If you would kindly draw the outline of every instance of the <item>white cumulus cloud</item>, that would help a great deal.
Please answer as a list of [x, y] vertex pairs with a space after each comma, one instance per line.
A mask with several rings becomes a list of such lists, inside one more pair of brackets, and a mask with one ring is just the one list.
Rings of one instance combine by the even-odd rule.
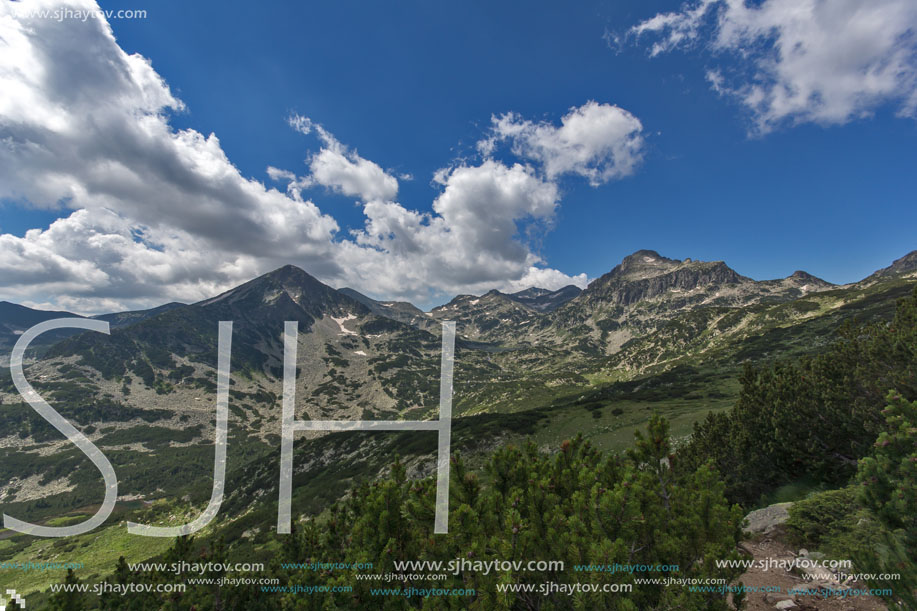
[[288, 119], [291, 127], [303, 134], [309, 134], [314, 130], [324, 144], [321, 150], [310, 156], [308, 162], [310, 174], [300, 179], [297, 187], [305, 187], [317, 184], [344, 195], [356, 197], [364, 201], [379, 200], [395, 200], [398, 190], [398, 180], [384, 170], [377, 164], [360, 156], [337, 140], [330, 132], [307, 117], [295, 114]]
[[433, 279], [446, 293], [481, 292], [493, 288], [506, 288], [533, 274], [533, 270], [544, 270], [547, 278], [567, 284], [584, 282], [584, 278], [570, 276], [538, 266], [544, 262], [516, 237], [521, 223], [551, 224], [559, 199], [557, 184], [538, 177], [531, 167], [518, 164], [510, 166], [488, 159], [478, 166], [459, 166], [439, 173], [445, 188], [433, 203], [433, 213], [421, 213], [409, 210], [394, 202], [368, 202], [363, 209], [367, 219], [364, 229], [355, 232], [356, 245], [365, 250], [350, 253], [349, 259], [368, 291], [384, 294], [387, 270], [392, 270], [407, 292], [418, 292]]
[[533, 122], [512, 113], [492, 117], [491, 135], [478, 143], [478, 150], [486, 156], [490, 155], [501, 141], [511, 142], [513, 154], [541, 163], [547, 177], [552, 180], [564, 174], [575, 174], [585, 177], [594, 186], [632, 174], [642, 159], [644, 143], [641, 122], [631, 113], [617, 106], [590, 101], [580, 107], [572, 108], [562, 119], [559, 127], [547, 122]]
[[702, 42], [717, 58], [728, 54], [732, 60], [707, 71], [707, 77], [715, 91], [738, 99], [752, 113], [756, 131], [767, 132], [785, 123], [841, 124], [873, 113], [885, 103], [895, 106], [899, 115], [913, 117], [917, 111], [917, 2], [906, 0], [769, 0], [751, 3], [744, 0], [703, 0], [685, 5], [681, 11], [659, 14], [631, 28], [630, 35], [656, 37], [649, 54], [654, 55]]

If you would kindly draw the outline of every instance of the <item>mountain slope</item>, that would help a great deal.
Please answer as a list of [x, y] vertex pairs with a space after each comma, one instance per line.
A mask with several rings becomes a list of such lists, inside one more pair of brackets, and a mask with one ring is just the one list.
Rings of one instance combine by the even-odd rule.
[[[282, 333], [285, 321], [298, 321], [300, 332], [298, 390], [299, 417], [349, 419], [386, 419], [432, 415], [438, 408], [439, 324], [432, 320], [425, 326], [435, 333], [373, 313], [366, 305], [324, 284], [297, 268], [288, 265], [210, 299], [189, 305], [172, 305], [149, 312], [118, 316], [122, 322], [134, 317], [137, 321], [113, 328], [110, 335], [84, 331], [51, 347], [46, 357], [31, 368], [30, 375], [53, 401], [68, 401], [62, 411], [82, 425], [98, 425], [96, 417], [122, 423], [137, 418], [176, 430], [188, 423], [201, 425], [204, 439], [211, 422], [219, 321], [233, 321], [231, 369], [241, 428], [266, 439], [277, 432], [263, 425], [277, 421], [276, 402], [281, 393], [283, 353]], [[461, 374], [489, 379], [496, 367], [467, 342], [459, 341]], [[18, 401], [11, 385], [5, 386], [9, 396], [0, 395], [0, 400]]]
[[917, 249], [896, 260], [889, 266], [877, 271], [866, 279], [865, 281], [884, 279], [900, 276], [910, 276], [917, 272]]
[[97, 315], [92, 318], [109, 322], [113, 328], [123, 327], [137, 323], [167, 311], [186, 305], [186, 304], [175, 302], [172, 302], [146, 310], [128, 311], [106, 314]]
[[534, 287], [525, 290], [510, 294], [506, 294], [506, 297], [527, 306], [540, 312], [552, 312], [576, 297], [582, 292], [582, 289], [573, 285], [569, 285], [554, 291], [546, 289]]
[[[57, 318], [82, 318], [79, 315], [64, 311], [37, 310], [5, 301], [0, 301], [0, 363], [5, 364], [9, 363], [9, 353], [23, 332], [41, 322]], [[44, 334], [35, 339], [31, 345], [36, 348], [45, 347], [75, 332], [61, 329]]]
[[[233, 461], [249, 461], [269, 454], [279, 441], [284, 321], [299, 321], [297, 417], [301, 419], [435, 419], [439, 396], [439, 321], [458, 321], [454, 414], [460, 420], [498, 424], [508, 431], [524, 424], [526, 434], [547, 442], [579, 430], [604, 444], [616, 444], [654, 408], [671, 416], [679, 431], [689, 432], [692, 421], [710, 409], [725, 407], [736, 393], [731, 381], [742, 363], [819, 350], [843, 321], [856, 316], [869, 320], [885, 318], [916, 281], [907, 272], [881, 275], [855, 285], [834, 286], [801, 271], [779, 280], [753, 281], [721, 263], [668, 259], [652, 251], [639, 251], [554, 311], [540, 311], [495, 290], [481, 296], [461, 296], [423, 316], [430, 331], [396, 318], [401, 312], [415, 318], [419, 309], [371, 300], [353, 291], [332, 289], [298, 268], [286, 266], [205, 301], [115, 317], [124, 323], [107, 335], [88, 332], [61, 340], [27, 370], [28, 378], [49, 402], [111, 456], [127, 494], [149, 499], [174, 493], [179, 472], [182, 485], [205, 484], [211, 473], [217, 333], [219, 321], [234, 321], [230, 400]], [[0, 431], [0, 499], [13, 499], [16, 510], [47, 513], [96, 498], [97, 474], [89, 463], [63, 472], [59, 466], [82, 456], [27, 407], [22, 406], [6, 372], [0, 371]], [[346, 434], [318, 444], [319, 434], [303, 434], [301, 440], [314, 451], [363, 464], [381, 464], [373, 452], [391, 452], [392, 443], [366, 434], [356, 446]], [[52, 499], [39, 509], [32, 501], [39, 498]], [[502, 439], [498, 430], [487, 428], [489, 438]], [[547, 295], [530, 290], [523, 298]]]
[[[9, 353], [21, 334], [28, 329], [43, 321], [60, 318], [84, 318], [84, 316], [65, 311], [38, 310], [4, 301], [0, 305], [0, 364], [8, 364]], [[183, 305], [178, 303], [169, 303], [149, 310], [132, 311], [98, 315], [89, 317], [109, 322], [112, 328], [127, 326]], [[42, 353], [49, 346], [67, 337], [81, 332], [77, 330], [61, 329], [38, 335], [30, 345], [30, 358]]]
[[394, 301], [388, 302], [381, 302], [364, 295], [353, 289], [344, 287], [339, 292], [365, 305], [374, 314], [411, 325], [422, 329], [429, 330], [435, 329], [438, 325], [430, 319], [428, 315], [411, 303]]
[[460, 295], [444, 305], [434, 308], [430, 313], [430, 317], [437, 321], [448, 320], [456, 320], [458, 332], [472, 340], [513, 344], [515, 331], [533, 323], [541, 317], [541, 313], [534, 309], [515, 300], [496, 290], [493, 290], [479, 297], [471, 295]]

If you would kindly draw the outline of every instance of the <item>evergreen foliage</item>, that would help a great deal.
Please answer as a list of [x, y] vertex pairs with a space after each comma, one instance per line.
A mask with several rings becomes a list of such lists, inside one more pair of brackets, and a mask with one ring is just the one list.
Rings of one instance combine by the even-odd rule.
[[[603, 454], [581, 437], [563, 443], [558, 453], [546, 454], [530, 443], [522, 448], [507, 446], [495, 451], [478, 474], [469, 470], [461, 459], [453, 459], [451, 471], [450, 534], [434, 536], [435, 478], [410, 479], [401, 461], [393, 463], [389, 477], [359, 486], [320, 519], [296, 524], [292, 535], [279, 536], [270, 546], [277, 550], [269, 572], [248, 577], [277, 577], [282, 585], [352, 586], [352, 591], [337, 593], [266, 593], [256, 585], [225, 588], [198, 585], [179, 595], [133, 594], [118, 601], [102, 598], [102, 608], [157, 609], [490, 609], [729, 609], [724, 596], [717, 592], [697, 593], [684, 588], [636, 584], [639, 577], [720, 578], [731, 582], [741, 570], [715, 567], [714, 559], [735, 558], [742, 516], [738, 507], [728, 505], [715, 470], [705, 465], [688, 474], [676, 469], [666, 420], [654, 415], [645, 433], [638, 433], [634, 447], [625, 454]], [[456, 571], [442, 570], [442, 577], [432, 581], [409, 578], [394, 582], [357, 580], [352, 571], [316, 571], [281, 567], [282, 563], [341, 562], [373, 563], [373, 573], [396, 573], [395, 561], [442, 561], [445, 566], [451, 561], [564, 561], [564, 570], [481, 571], [469, 565]], [[576, 594], [528, 592], [497, 593], [497, 584], [541, 584], [546, 582], [617, 583], [633, 584], [633, 592]], [[226, 547], [217, 542], [199, 551], [191, 538], [180, 538], [160, 562], [222, 562], [226, 557]], [[574, 571], [574, 565], [611, 565], [615, 564], [678, 565], [680, 571], [669, 574]], [[375, 589], [416, 587], [474, 589], [474, 595], [433, 597], [380, 595]], [[129, 576], [136, 583], [164, 583], [176, 581], [172, 573], [152, 571]], [[123, 559], [109, 582], [127, 580]]]
[[889, 405], [884, 411], [888, 429], [882, 432], [875, 444], [874, 455], [861, 460], [857, 479], [861, 485], [862, 501], [885, 529], [882, 543], [870, 553], [862, 554], [856, 561], [868, 572], [878, 574], [900, 573], [902, 579], [893, 581], [878, 580], [870, 584], [874, 587], [891, 588], [895, 594], [893, 599], [912, 609], [917, 608], [917, 500], [917, 402], [908, 402], [899, 394], [894, 392], [889, 394]]
[[701, 423], [696, 424], [693, 438], [681, 452], [687, 469], [696, 468], [711, 458], [726, 481], [728, 498], [744, 504], [754, 504], [765, 491], [805, 476], [842, 486], [856, 473], [857, 461], [870, 453], [873, 443], [885, 424], [882, 414], [886, 393], [893, 388], [906, 400], [917, 400], [917, 292], [916, 288], [910, 297], [899, 300], [894, 318], [890, 323], [846, 324], [839, 329], [837, 339], [824, 354], [758, 367], [746, 366], [741, 378], [742, 390], [736, 405], [727, 413], [711, 414]]

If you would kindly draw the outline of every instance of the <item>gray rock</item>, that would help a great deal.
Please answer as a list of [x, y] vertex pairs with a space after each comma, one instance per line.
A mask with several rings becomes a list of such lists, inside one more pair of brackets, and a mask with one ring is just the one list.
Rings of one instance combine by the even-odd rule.
[[788, 510], [793, 504], [788, 502], [775, 504], [768, 507], [750, 512], [745, 518], [748, 523], [744, 530], [751, 533], [764, 533], [769, 532], [779, 525], [787, 521], [789, 517]]
[[791, 609], [797, 607], [796, 603], [792, 600], [787, 599], [779, 602], [775, 605], [775, 608], [780, 609]]

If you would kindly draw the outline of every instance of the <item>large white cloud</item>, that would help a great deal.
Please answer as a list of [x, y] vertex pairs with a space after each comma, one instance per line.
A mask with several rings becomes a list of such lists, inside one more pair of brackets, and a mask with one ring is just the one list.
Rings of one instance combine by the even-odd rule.
[[631, 35], [656, 35], [650, 55], [702, 42], [717, 54], [729, 53], [735, 60], [709, 70], [707, 76], [715, 91], [735, 97], [752, 112], [757, 131], [766, 132], [784, 123], [815, 122], [825, 124], [839, 124], [868, 115], [884, 104], [894, 105], [899, 115], [913, 117], [917, 111], [917, 2], [910, 0], [768, 0], [749, 4], [746, 0], [702, 0], [687, 5], [679, 12], [659, 14], [631, 28]]
[[[95, 2], [34, 0], [21, 3], [0, 2], [0, 196], [26, 205], [70, 210], [46, 229], [32, 229], [22, 236], [0, 233], [0, 298], [87, 312], [151, 306], [169, 300], [194, 301], [291, 262], [336, 286], [350, 285], [375, 295], [424, 300], [452, 293], [524, 288], [528, 283], [553, 288], [572, 283], [585, 286], [585, 275], [570, 276], [548, 267], [526, 239], [527, 232], [549, 230], [560, 198], [554, 178], [563, 173], [577, 173], [599, 182], [630, 171], [626, 155], [617, 148], [583, 138], [575, 145], [578, 120], [596, 121], [613, 106], [590, 104], [570, 112], [556, 135], [542, 137], [544, 128], [514, 116], [511, 124], [524, 129], [513, 137], [522, 156], [542, 165], [542, 169], [487, 159], [476, 165], [459, 165], [438, 172], [442, 188], [429, 213], [411, 210], [396, 201], [398, 180], [377, 164], [360, 156], [310, 119], [294, 115], [290, 125], [303, 132], [316, 131], [322, 148], [307, 158], [308, 172], [302, 177], [286, 169], [268, 168], [269, 177], [287, 185], [281, 191], [242, 175], [225, 154], [216, 135], [172, 127], [171, 116], [185, 109], [147, 59], [122, 51], [105, 19], [61, 20], [32, 18], [26, 13], [65, 6], [75, 10], [96, 10]], [[366, 225], [350, 235], [341, 235], [337, 222], [303, 195], [317, 185], [362, 201]], [[602, 127], [610, 139], [621, 133], [609, 124]], [[526, 129], [541, 138], [527, 143]], [[615, 108], [618, 119], [632, 116]]]
[[385, 293], [385, 270], [397, 270], [396, 274], [407, 293], [419, 292], [432, 278], [446, 293], [479, 292], [492, 288], [507, 288], [515, 286], [524, 279], [546, 281], [554, 288], [572, 283], [585, 286], [586, 278], [584, 274], [573, 277], [537, 265], [544, 262], [516, 238], [521, 224], [544, 227], [551, 224], [559, 197], [557, 184], [536, 176], [532, 167], [516, 164], [510, 166], [489, 159], [478, 166], [460, 166], [444, 171], [440, 176], [445, 189], [433, 203], [434, 214], [424, 214], [409, 210], [397, 203], [377, 201], [366, 203], [363, 210], [367, 218], [365, 228], [355, 233], [356, 245], [341, 258], [350, 262], [368, 291]]
[[616, 106], [589, 101], [582, 106], [572, 109], [562, 118], [560, 128], [546, 122], [537, 123], [524, 119], [513, 113], [493, 117], [490, 137], [478, 143], [479, 150], [486, 155], [492, 153], [498, 143], [505, 140], [511, 142], [514, 154], [542, 163], [547, 178], [554, 179], [563, 174], [578, 174], [588, 179], [594, 187], [611, 180], [632, 174], [642, 159], [643, 147], [642, 124], [633, 114]]
[[51, 304], [79, 311], [115, 310], [176, 300], [192, 301], [202, 299], [263, 270], [262, 260], [256, 256], [202, 248], [193, 235], [174, 229], [163, 230], [143, 227], [109, 210], [81, 209], [52, 223], [48, 229], [31, 229], [22, 238], [7, 233], [0, 236], [0, 269], [4, 297], [24, 302]]
[[[64, 20], [16, 17], [8, 1], [0, 9], [0, 91], [0, 180], [5, 196], [27, 200], [33, 205], [56, 207], [61, 200], [74, 209], [111, 210], [148, 227], [168, 227], [186, 231], [213, 247], [278, 255], [292, 247], [294, 256], [325, 255], [330, 237], [338, 229], [335, 221], [309, 202], [295, 201], [242, 176], [224, 154], [216, 135], [205, 136], [193, 130], [173, 130], [167, 114], [183, 107], [147, 60], [137, 55], [128, 55], [116, 44], [108, 24], [102, 19]], [[56, 6], [51, 2], [38, 0], [24, 5], [34, 10]], [[94, 3], [73, 1], [74, 10], [92, 10]]]

